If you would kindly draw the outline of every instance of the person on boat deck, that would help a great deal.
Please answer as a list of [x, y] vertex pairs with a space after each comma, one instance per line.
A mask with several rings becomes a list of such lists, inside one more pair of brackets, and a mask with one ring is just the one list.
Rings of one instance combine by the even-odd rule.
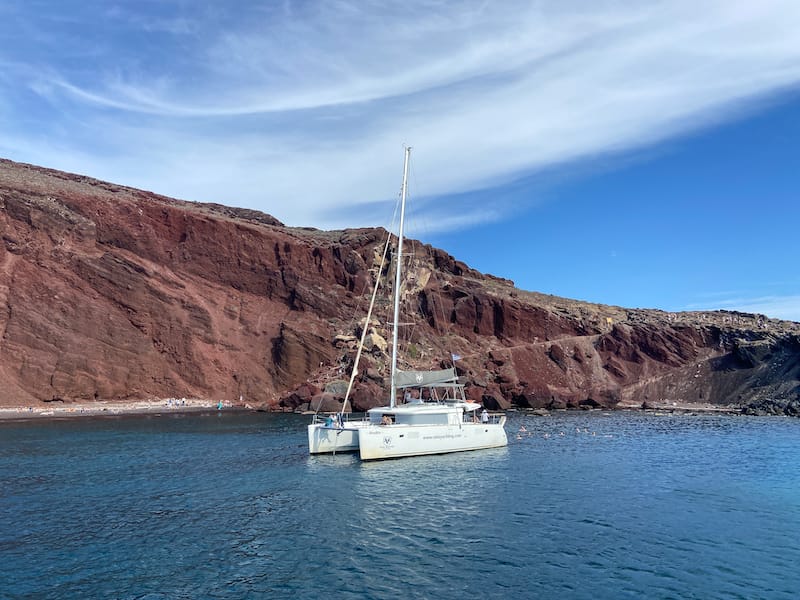
[[332, 427], [334, 422], [334, 420], [333, 415], [329, 414], [326, 418], [325, 421], [325, 426], [328, 427]]
[[383, 415], [381, 422], [382, 425], [388, 425], [392, 424], [392, 421], [389, 415]]
[[410, 402], [412, 398], [411, 391], [409, 390], [405, 390], [404, 397], [404, 401], [405, 403], [409, 403]]
[[484, 407], [481, 413], [481, 422], [484, 423], [488, 423], [489, 419], [489, 417], [488, 413]]

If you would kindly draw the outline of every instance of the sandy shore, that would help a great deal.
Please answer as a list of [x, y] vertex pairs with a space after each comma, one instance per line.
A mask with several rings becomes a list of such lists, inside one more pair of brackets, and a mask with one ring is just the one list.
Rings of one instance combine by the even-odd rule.
[[0, 407], [0, 420], [78, 417], [145, 414], [157, 414], [187, 412], [195, 412], [203, 410], [249, 410], [249, 406], [242, 406], [223, 401], [220, 408], [220, 403], [207, 400], [181, 398], [177, 399], [131, 401], [103, 401], [80, 403], [71, 403], [54, 402], [29, 406], [11, 407]]

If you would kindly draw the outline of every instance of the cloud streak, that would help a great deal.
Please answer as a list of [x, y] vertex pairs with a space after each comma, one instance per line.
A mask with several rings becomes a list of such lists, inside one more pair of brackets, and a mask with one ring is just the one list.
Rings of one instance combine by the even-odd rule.
[[[211, 4], [185, 15], [180, 2], [163, 4], [159, 15], [114, 11], [104, 14], [106, 33], [98, 32], [89, 10], [64, 33], [55, 14], [47, 21], [18, 5], [27, 31], [36, 33], [37, 48], [27, 52], [22, 39], [2, 40], [1, 60], [26, 66], [16, 71], [27, 93], [50, 130], [46, 147], [11, 157], [74, 170], [63, 156], [89, 156], [83, 172], [185, 198], [223, 202], [262, 209], [293, 225], [343, 226], [336, 213], [393, 197], [399, 177], [402, 144], [415, 145], [415, 169], [421, 194], [438, 197], [501, 185], [555, 166], [603, 154], [624, 152], [725, 120], [800, 82], [800, 42], [796, 34], [800, 5], [790, 1], [736, 2], [669, 2], [632, 5], [617, 2], [475, 3], [408, 2], [403, 8], [342, 0], [323, 3], [263, 3], [234, 14]], [[465, 227], [487, 217], [484, 207], [461, 198], [449, 227]], [[9, 117], [0, 123], [0, 133], [8, 140], [22, 135]], [[97, 56], [90, 65], [71, 58]], [[104, 139], [93, 152], [92, 136]], [[349, 225], [369, 225], [355, 217]], [[11, 118], [8, 100], [2, 109]], [[64, 13], [75, 8], [65, 1]]]

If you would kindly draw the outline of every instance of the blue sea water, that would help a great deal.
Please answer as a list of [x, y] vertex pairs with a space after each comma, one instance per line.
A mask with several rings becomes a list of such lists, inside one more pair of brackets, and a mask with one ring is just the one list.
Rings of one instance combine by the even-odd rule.
[[625, 413], [566, 413], [543, 418], [511, 413], [507, 449], [361, 464], [354, 455], [309, 457], [306, 452], [304, 416], [222, 413], [194, 415], [0, 423], [0, 598], [338, 598], [798, 598], [800, 590], [800, 419], [722, 416], [661, 416]]

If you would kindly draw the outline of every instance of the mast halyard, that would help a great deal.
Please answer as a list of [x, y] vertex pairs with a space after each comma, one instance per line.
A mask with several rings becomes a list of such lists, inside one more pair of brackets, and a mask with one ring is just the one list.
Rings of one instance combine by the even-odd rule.
[[411, 147], [405, 147], [403, 178], [401, 193], [401, 204], [399, 228], [394, 293], [393, 333], [392, 340], [392, 349], [390, 395], [390, 408], [396, 407], [396, 385], [397, 363], [398, 339], [398, 330], [400, 299], [400, 288], [402, 277], [401, 272], [402, 268], [405, 202], [406, 204], [408, 170]]

